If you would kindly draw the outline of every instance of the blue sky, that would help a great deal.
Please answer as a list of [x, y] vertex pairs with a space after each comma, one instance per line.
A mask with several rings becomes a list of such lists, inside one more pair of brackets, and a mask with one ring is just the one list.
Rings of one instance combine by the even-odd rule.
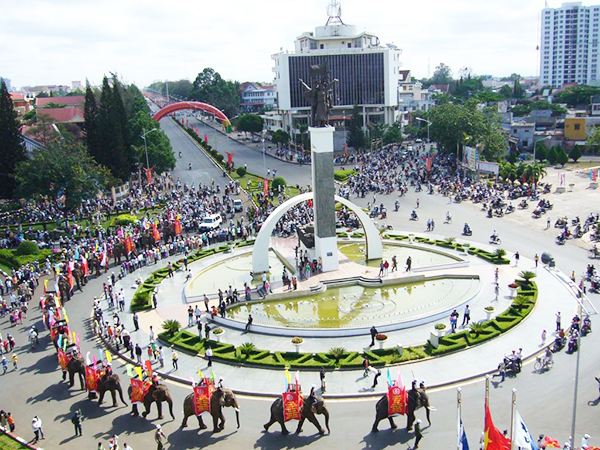
[[[193, 79], [204, 67], [212, 67], [225, 78], [241, 81], [272, 81], [272, 54], [282, 49], [292, 50], [296, 36], [325, 24], [328, 0], [230, 0], [225, 2], [180, 0], [171, 2], [155, 0], [99, 0], [95, 1], [53, 0], [26, 0], [18, 1], [3, 1], [0, 23], [0, 76], [11, 79], [13, 86], [44, 84], [68, 84], [72, 81], [89, 79], [92, 84], [99, 84], [104, 74], [116, 72], [127, 82], [134, 82], [142, 87], [156, 80]], [[504, 0], [497, 2], [474, 0], [372, 0], [368, 2], [356, 0], [341, 0], [343, 22], [377, 34], [382, 44], [393, 43], [403, 50], [402, 65], [419, 78], [429, 75], [441, 61], [450, 66], [456, 76], [461, 67], [469, 67], [474, 74], [509, 75], [514, 72], [526, 76], [537, 76], [538, 17], [545, 1]], [[559, 1], [548, 1], [550, 7], [561, 6]]]

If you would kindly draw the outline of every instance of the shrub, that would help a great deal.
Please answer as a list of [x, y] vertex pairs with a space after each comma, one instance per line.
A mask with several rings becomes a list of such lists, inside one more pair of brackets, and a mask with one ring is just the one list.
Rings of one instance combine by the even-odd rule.
[[279, 191], [279, 187], [282, 186], [282, 190], [284, 190], [287, 185], [286, 180], [282, 177], [277, 177], [272, 180], [271, 184], [271, 188], [274, 193], [278, 193]]
[[38, 246], [36, 242], [30, 241], [23, 241], [18, 247], [15, 252], [16, 255], [35, 255], [39, 254], [40, 251]]
[[121, 225], [124, 226], [135, 224], [138, 220], [137, 216], [129, 214], [122, 214], [113, 218], [110, 222], [109, 226], [113, 227]]
[[181, 325], [179, 321], [172, 319], [168, 319], [163, 322], [162, 327], [169, 335], [171, 337], [173, 337], [175, 333], [177, 333], [181, 327]]
[[240, 178], [245, 176], [247, 172], [245, 168], [246, 167], [241, 166], [237, 168], [236, 171], [237, 174]]
[[499, 260], [503, 258], [506, 256], [506, 252], [504, 249], [498, 248], [497, 248], [493, 254], [495, 258]]
[[537, 275], [535, 272], [531, 271], [523, 271], [519, 273], [519, 276], [524, 279], [527, 283], [529, 283], [531, 279], [535, 278]]
[[336, 364], [338, 364], [340, 359], [345, 355], [347, 354], [347, 350], [343, 347], [334, 347], [329, 349], [328, 354], [329, 355], [335, 359]]
[[334, 171], [334, 179], [339, 182], [345, 182], [351, 176], [356, 174], [357, 173], [353, 170], [350, 169], [346, 170], [338, 170]]
[[239, 346], [238, 348], [241, 354], [245, 356], [247, 358], [249, 357], [250, 353], [254, 352], [258, 349], [256, 347], [253, 343], [247, 342]]
[[304, 340], [300, 337], [296, 337], [292, 338], [291, 342], [296, 345], [301, 344], [302, 344]]
[[474, 322], [470, 324], [470, 331], [474, 333], [477, 338], [484, 330], [485, 328], [485, 324], [484, 326], [483, 322]]

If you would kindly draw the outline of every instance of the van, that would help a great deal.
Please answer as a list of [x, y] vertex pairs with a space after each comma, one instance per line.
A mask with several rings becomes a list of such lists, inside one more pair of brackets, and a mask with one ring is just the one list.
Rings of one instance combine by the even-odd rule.
[[201, 231], [210, 231], [219, 228], [222, 222], [222, 218], [220, 214], [212, 214], [206, 216], [203, 220], [199, 227]]
[[241, 199], [236, 199], [233, 201], [233, 205], [235, 212], [241, 212], [243, 209], [243, 203]]

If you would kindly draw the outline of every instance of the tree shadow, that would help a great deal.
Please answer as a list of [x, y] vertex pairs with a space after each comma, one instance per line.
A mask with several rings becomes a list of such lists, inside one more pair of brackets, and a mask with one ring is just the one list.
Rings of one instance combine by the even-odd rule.
[[34, 397], [30, 397], [25, 401], [29, 404], [34, 404], [39, 402], [50, 401], [48, 400], [57, 401], [66, 400], [71, 398], [76, 395], [85, 394], [85, 391], [81, 390], [68, 389], [68, 382], [62, 382], [57, 384], [53, 384], [49, 386], [40, 393]]

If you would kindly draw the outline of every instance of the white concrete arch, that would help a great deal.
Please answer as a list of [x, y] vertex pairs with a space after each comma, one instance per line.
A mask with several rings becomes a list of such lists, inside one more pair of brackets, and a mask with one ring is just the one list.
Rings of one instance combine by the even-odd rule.
[[[280, 218], [290, 209], [299, 203], [313, 199], [313, 193], [309, 192], [294, 197], [288, 200], [275, 209], [263, 223], [255, 241], [253, 251], [253, 272], [257, 274], [269, 270], [268, 253], [271, 234]], [[383, 250], [379, 232], [374, 223], [362, 209], [362, 208], [348, 200], [336, 195], [335, 201], [343, 204], [356, 214], [364, 230], [366, 242], [366, 256], [368, 260], [377, 259], [381, 259]]]

